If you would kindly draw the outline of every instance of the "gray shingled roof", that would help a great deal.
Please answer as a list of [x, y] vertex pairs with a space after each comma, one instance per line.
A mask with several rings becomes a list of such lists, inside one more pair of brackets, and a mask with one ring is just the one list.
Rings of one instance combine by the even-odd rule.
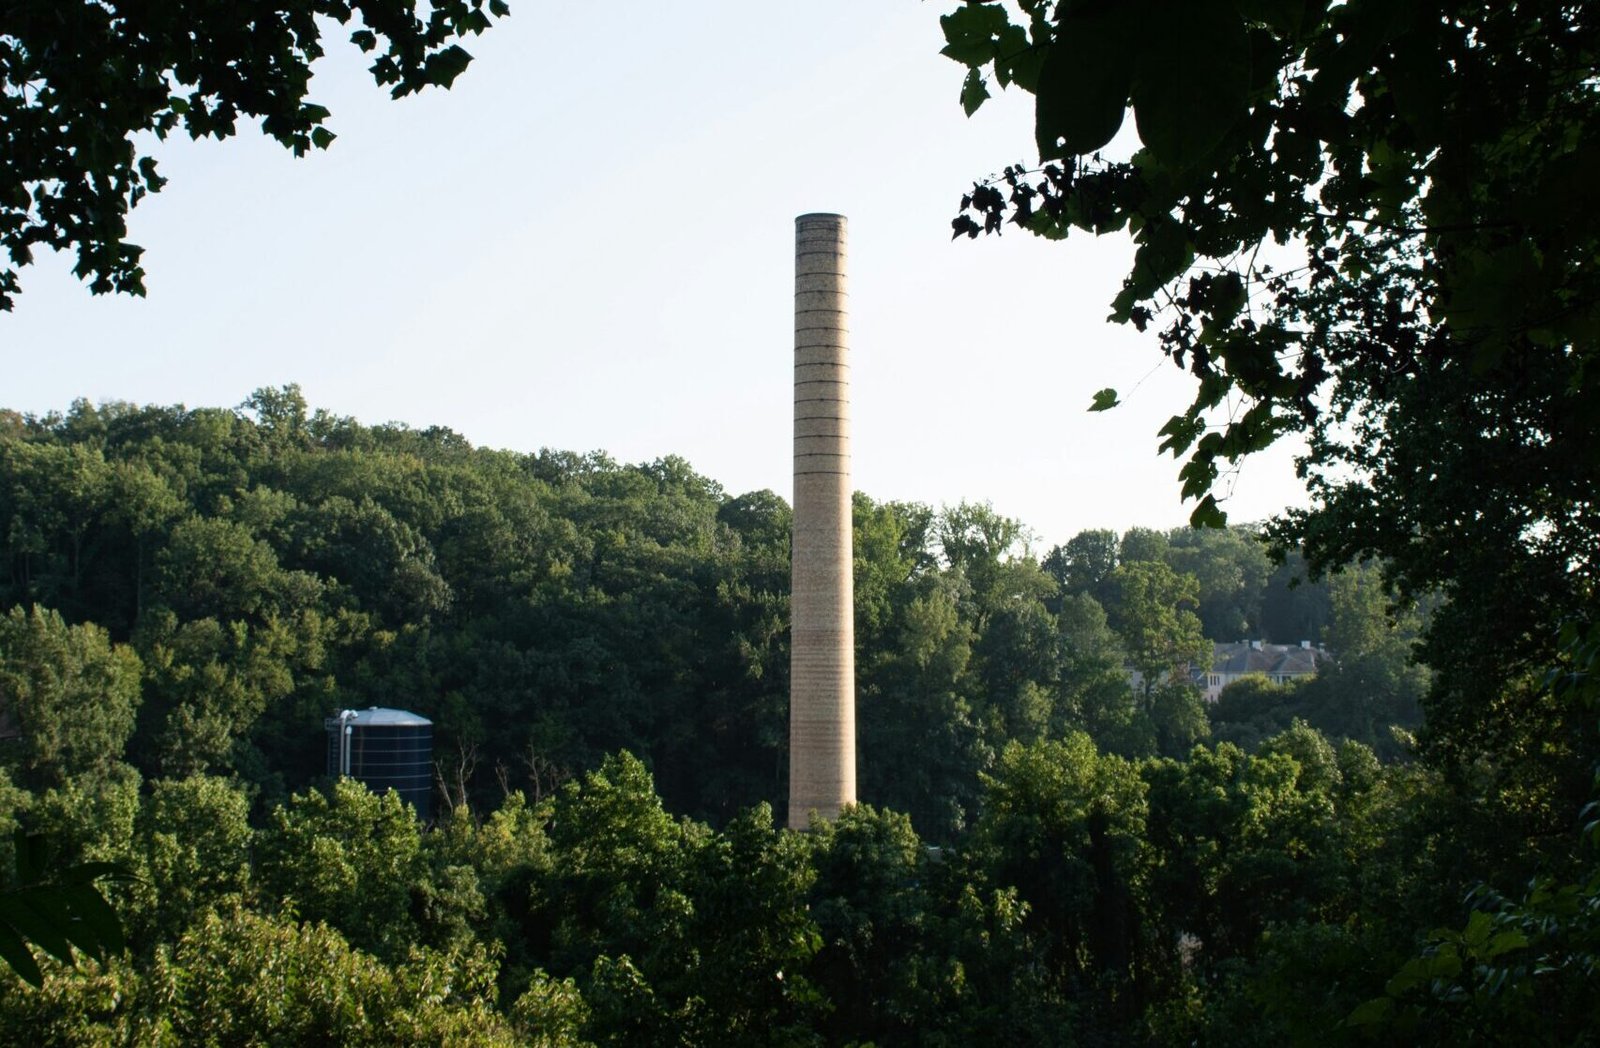
[[1215, 644], [1212, 672], [1236, 675], [1259, 673], [1270, 676], [1295, 676], [1316, 673], [1318, 662], [1328, 658], [1328, 653], [1320, 649], [1288, 645], [1261, 644], [1258, 649], [1249, 642], [1237, 642], [1226, 644]]

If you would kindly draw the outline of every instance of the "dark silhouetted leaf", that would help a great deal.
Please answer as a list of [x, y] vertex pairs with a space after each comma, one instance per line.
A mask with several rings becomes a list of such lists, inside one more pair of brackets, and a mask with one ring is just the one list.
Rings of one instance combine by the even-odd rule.
[[1207, 494], [1199, 503], [1192, 512], [1190, 518], [1191, 527], [1202, 528], [1223, 528], [1227, 526], [1227, 514], [1220, 509], [1213, 495]]
[[1092, 153], [1110, 142], [1122, 124], [1134, 75], [1129, 51], [1118, 45], [1131, 37], [1120, 7], [1110, 13], [1091, 16], [1068, 16], [1061, 21], [1054, 44], [1046, 51], [1038, 76], [1036, 92], [1036, 140], [1042, 160]]
[[1164, 9], [1161, 23], [1150, 36], [1130, 92], [1141, 140], [1164, 165], [1180, 169], [1191, 167], [1208, 157], [1246, 112], [1250, 74], [1250, 55], [1247, 28], [1227, 0], [1194, 0]]
[[940, 52], [965, 66], [979, 66], [995, 57], [994, 41], [1009, 25], [1009, 17], [1001, 4], [967, 4], [939, 19], [948, 44]]
[[1094, 394], [1092, 406], [1087, 410], [1095, 412], [1108, 410], [1119, 405], [1120, 401], [1116, 390], [1108, 387], [1100, 390]]
[[0, 956], [23, 980], [36, 988], [41, 987], [43, 980], [42, 973], [23, 939], [0, 917]]
[[970, 117], [990, 95], [983, 78], [978, 69], [974, 68], [968, 71], [964, 81], [961, 93], [961, 104], [966, 115]]

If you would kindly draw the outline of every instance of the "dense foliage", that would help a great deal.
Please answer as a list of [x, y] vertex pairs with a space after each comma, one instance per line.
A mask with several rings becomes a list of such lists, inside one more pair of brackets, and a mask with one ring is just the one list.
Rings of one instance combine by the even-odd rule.
[[[1035, 559], [1024, 526], [978, 505], [934, 509], [856, 497], [856, 575], [862, 806], [810, 836], [775, 828], [785, 777], [788, 507], [769, 491], [731, 496], [675, 458], [629, 467], [599, 456], [476, 449], [450, 431], [367, 425], [308, 408], [294, 387], [258, 391], [237, 410], [75, 405], [59, 417], [0, 416], [0, 752], [0, 825], [46, 834], [73, 861], [122, 863], [137, 879], [108, 886], [133, 947], [104, 966], [41, 960], [43, 987], [0, 986], [0, 1031], [49, 1043], [962, 1043], [1003, 1031], [1027, 1043], [1325, 1040], [1432, 1014], [1427, 988], [1389, 976], [1450, 950], [1495, 962], [1551, 957], [1581, 981], [1583, 924], [1540, 938], [1538, 913], [1584, 903], [1553, 881], [1531, 896], [1521, 886], [1560, 861], [1564, 815], [1550, 793], [1527, 792], [1492, 833], [1448, 780], [1413, 762], [1406, 742], [1427, 677], [1408, 657], [1431, 607], [1388, 607], [1374, 564], [1293, 586], [1304, 564], [1273, 565], [1253, 530], [1084, 532]], [[407, 707], [436, 721], [441, 818], [424, 828], [398, 799], [324, 777], [323, 718], [341, 707]], [[1314, 680], [1288, 686], [1247, 678], [1208, 707], [1185, 668], [1217, 639], [1325, 643], [1336, 657]], [[1467, 891], [1498, 884], [1503, 904], [1470, 919]], [[1418, 937], [1439, 926], [1466, 928], [1455, 940]]]

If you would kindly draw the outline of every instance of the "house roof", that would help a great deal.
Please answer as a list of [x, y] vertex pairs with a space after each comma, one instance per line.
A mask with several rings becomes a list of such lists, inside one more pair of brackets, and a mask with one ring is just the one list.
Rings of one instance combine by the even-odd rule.
[[1296, 676], [1316, 673], [1318, 664], [1331, 656], [1320, 648], [1247, 642], [1214, 644], [1212, 672], [1237, 676], [1249, 673], [1259, 673], [1270, 676]]

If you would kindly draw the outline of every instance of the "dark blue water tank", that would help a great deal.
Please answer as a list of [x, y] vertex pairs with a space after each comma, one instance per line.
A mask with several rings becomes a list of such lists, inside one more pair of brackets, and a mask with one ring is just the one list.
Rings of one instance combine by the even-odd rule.
[[403, 710], [373, 707], [365, 710], [347, 710], [325, 722], [328, 735], [328, 770], [330, 775], [348, 775], [379, 795], [392, 788], [414, 808], [421, 820], [430, 820], [433, 783], [432, 766], [432, 722], [420, 716]]

